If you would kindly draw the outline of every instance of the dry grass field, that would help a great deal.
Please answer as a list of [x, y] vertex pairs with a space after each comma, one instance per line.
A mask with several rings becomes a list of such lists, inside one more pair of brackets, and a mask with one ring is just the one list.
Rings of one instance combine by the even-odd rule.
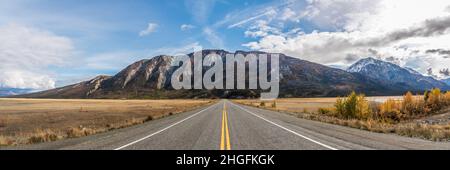
[[190, 110], [213, 103], [213, 100], [65, 100], [43, 99], [0, 99], [0, 145], [13, 145], [34, 143], [52, 141], [65, 138], [79, 137], [125, 127], [160, 118], [166, 116]]

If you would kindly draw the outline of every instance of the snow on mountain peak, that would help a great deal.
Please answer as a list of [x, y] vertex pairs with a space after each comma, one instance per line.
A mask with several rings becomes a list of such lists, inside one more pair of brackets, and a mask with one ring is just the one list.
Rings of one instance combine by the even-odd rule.
[[373, 58], [369, 57], [369, 58], [362, 59], [357, 62], [349, 67], [347, 70], [349, 72], [360, 72], [364, 69], [369, 65], [376, 65], [389, 64], [379, 60], [377, 60]]

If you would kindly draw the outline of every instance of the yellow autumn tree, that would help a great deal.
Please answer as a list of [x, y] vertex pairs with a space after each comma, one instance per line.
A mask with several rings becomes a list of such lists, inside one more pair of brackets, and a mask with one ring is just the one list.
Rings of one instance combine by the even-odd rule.
[[401, 108], [400, 104], [395, 100], [393, 99], [389, 99], [384, 102], [384, 103], [380, 105], [379, 109], [379, 113], [382, 118], [386, 120], [390, 120], [397, 121], [401, 120], [402, 116], [402, 114], [400, 110]]
[[450, 104], [450, 91], [447, 91], [444, 95], [444, 100], [446, 101], [446, 105], [449, 106]]
[[361, 94], [357, 98], [356, 110], [356, 114], [357, 118], [362, 119], [369, 119], [367, 118], [371, 117], [371, 112], [370, 108], [369, 103], [365, 98], [365, 96]]
[[407, 115], [414, 115], [415, 113], [416, 103], [411, 92], [408, 92], [404, 95], [402, 103], [402, 107], [401, 111]]
[[434, 112], [441, 109], [442, 105], [441, 100], [441, 92], [439, 88], [435, 88], [430, 91], [428, 98], [426, 102], [427, 102], [427, 106], [429, 107], [432, 112]]
[[362, 94], [358, 95], [354, 92], [353, 92], [346, 97], [347, 98], [341, 99], [340, 98], [336, 101], [335, 106], [336, 114], [341, 117], [349, 119], [350, 118], [366, 119], [370, 117], [371, 116], [371, 112], [370, 108], [369, 103], [365, 98], [366, 97]]

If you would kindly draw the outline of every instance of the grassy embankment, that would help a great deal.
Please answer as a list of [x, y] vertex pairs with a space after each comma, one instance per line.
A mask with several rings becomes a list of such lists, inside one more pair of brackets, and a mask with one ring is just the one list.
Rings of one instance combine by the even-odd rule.
[[313, 120], [356, 128], [381, 133], [393, 133], [404, 136], [415, 137], [437, 141], [450, 141], [450, 120], [446, 117], [444, 121], [428, 121], [428, 119], [440, 114], [450, 115], [450, 92], [443, 93], [438, 89], [434, 89], [422, 95], [416, 95], [414, 96], [410, 93], [400, 97], [366, 97], [362, 94], [357, 94], [353, 93], [344, 98], [318, 98], [296, 99], [278, 99], [274, 101], [244, 100], [235, 100], [236, 102], [247, 105], [272, 110], [291, 114], [298, 117]]

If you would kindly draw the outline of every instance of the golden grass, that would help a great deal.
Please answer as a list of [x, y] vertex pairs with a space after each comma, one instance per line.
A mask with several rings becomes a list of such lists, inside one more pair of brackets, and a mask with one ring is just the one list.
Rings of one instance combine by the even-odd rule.
[[76, 100], [69, 99], [65, 100], [55, 99], [0, 99], [0, 145], [14, 145], [47, 142], [67, 138], [80, 137], [126, 127], [138, 124], [194, 109], [206, 105], [212, 104], [214, 100], [86, 100], [82, 99]]

